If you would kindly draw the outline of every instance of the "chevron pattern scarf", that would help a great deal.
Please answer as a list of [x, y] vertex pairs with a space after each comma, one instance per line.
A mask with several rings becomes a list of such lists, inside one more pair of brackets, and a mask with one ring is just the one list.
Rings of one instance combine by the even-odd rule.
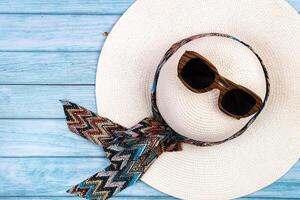
[[176, 135], [169, 129], [167, 125], [152, 118], [146, 118], [132, 128], [127, 129], [105, 118], [101, 117], [90, 111], [73, 103], [63, 100], [63, 104], [68, 126], [71, 131], [90, 141], [95, 144], [102, 146], [105, 152], [107, 157], [111, 162], [110, 166], [98, 173], [92, 176], [81, 183], [68, 190], [69, 193], [75, 194], [88, 199], [106, 199], [116, 194], [137, 181], [147, 170], [157, 157], [166, 151], [176, 151], [181, 150], [181, 142], [175, 142], [180, 140], [180, 137], [176, 138]]
[[205, 34], [199, 34], [183, 40], [173, 45], [167, 52], [158, 66], [151, 93], [151, 97], [153, 117], [146, 118], [134, 126], [128, 129], [104, 117], [102, 117], [74, 103], [67, 101], [62, 101], [65, 114], [68, 126], [71, 131], [97, 145], [102, 146], [111, 164], [106, 168], [68, 190], [69, 193], [93, 200], [105, 200], [115, 195], [121, 191], [137, 182], [141, 177], [149, 168], [154, 161], [164, 152], [182, 151], [182, 143], [192, 144], [198, 146], [210, 146], [220, 144], [240, 136], [250, 125], [256, 118], [260, 112], [256, 113], [242, 129], [229, 138], [218, 142], [208, 142], [196, 141], [185, 137], [177, 133], [169, 127], [160, 114], [156, 102], [156, 86], [160, 71], [164, 63], [183, 45], [191, 41], [202, 37], [213, 36], [226, 37], [240, 42], [251, 50], [259, 59], [266, 75], [267, 89], [266, 97], [263, 106], [268, 98], [269, 90], [269, 85], [267, 72], [259, 56], [254, 52], [250, 46], [229, 35], [214, 33], [209, 33]]

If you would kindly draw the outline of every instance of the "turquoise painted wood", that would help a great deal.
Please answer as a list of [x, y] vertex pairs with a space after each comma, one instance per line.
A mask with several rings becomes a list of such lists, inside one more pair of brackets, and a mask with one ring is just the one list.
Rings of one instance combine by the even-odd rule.
[[64, 14], [62, 15], [71, 14], [83, 14], [87, 15], [112, 14], [121, 14], [135, 1], [133, 0], [74, 0], [41, 0], [37, 1], [31, 0], [2, 0], [0, 3], [0, 13], [8, 13], [13, 14], [17, 13], [36, 14]]
[[[0, 200], [40, 200], [52, 200], [81, 199], [68, 195], [64, 191], [69, 187], [96, 172], [108, 164], [104, 156], [102, 149], [71, 133], [67, 129], [59, 99], [70, 99], [95, 111], [95, 96], [94, 92], [95, 74], [98, 57], [105, 38], [101, 32], [109, 31], [120, 16], [135, 0], [42, 0], [38, 1], [30, 0], [1, 0], [0, 5], [0, 147]], [[270, 186], [243, 199], [300, 199], [300, 161], [285, 176]], [[155, 199], [168, 200], [174, 199], [140, 182], [135, 188], [130, 188], [112, 199], [119, 200]], [[300, 0], [289, 0], [292, 6], [300, 12]]]
[[[73, 185], [96, 173], [99, 169], [104, 168], [109, 164], [108, 160], [99, 158], [72, 157], [72, 158], [64, 157], [66, 158], [45, 158], [36, 157], [32, 158], [1, 158], [0, 175], [1, 179], [0, 188], [5, 188], [5, 190], [0, 190], [0, 196], [8, 195], [9, 197], [17, 194], [27, 196], [47, 196], [51, 195], [60, 196], [66, 196], [65, 191]], [[146, 187], [144, 183], [139, 182], [136, 188], [131, 187], [125, 190], [119, 195], [124, 196], [134, 195], [132, 196], [165, 196], [165, 195], [149, 187]], [[10, 187], [6, 188], [5, 185], [10, 185]], [[13, 173], [16, 171], [20, 173]]]
[[95, 74], [99, 53], [100, 52], [0, 52], [0, 84], [82, 84], [95, 84]]
[[95, 100], [95, 86], [83, 85], [0, 85], [0, 118], [64, 118], [64, 114], [62, 111], [61, 105], [59, 101], [61, 99], [68, 99], [78, 103], [92, 110], [96, 111]]
[[[102, 33], [111, 29], [113, 25], [120, 16], [121, 15], [61, 15], [53, 14], [55, 15], [43, 14], [31, 14], [2, 14], [0, 18], [1, 29], [0, 36], [0, 51], [28, 51], [32, 50], [53, 51], [99, 51], [103, 45], [104, 39]], [[292, 2], [298, 7], [299, 3], [296, 1]]]
[[[111, 14], [120, 14], [124, 12], [135, 0], [96, 0], [98, 1], [92, 0], [51, 0], [53, 1], [45, 0], [41, 0], [37, 1], [31, 0], [2, 0], [0, 3], [0, 13], [13, 13], [11, 14], [19, 13], [23, 13], [46, 14], [44, 13], [51, 14]], [[288, 0], [295, 8], [299, 10], [300, 5], [299, 0]]]
[[0, 51], [35, 51], [39, 50], [44, 51], [99, 51], [103, 44], [105, 37], [101, 34], [106, 31], [109, 31], [120, 16], [121, 15], [48, 15], [40, 14], [42, 15], [10, 14], [1, 14], [0, 19], [1, 28], [0, 35]]
[[[0, 157], [0, 179], [1, 177], [0, 188], [6, 188], [1, 190], [0, 191], [0, 196], [8, 195], [9, 196], [19, 195], [32, 196], [66, 196], [65, 191], [74, 184], [79, 182], [94, 174], [101, 169], [105, 167], [110, 163], [105, 158], [89, 157], [60, 157], [58, 155], [55, 157], [12, 157]], [[260, 197], [269, 198], [273, 197], [280, 198], [296, 198], [300, 196], [299, 183], [300, 162], [294, 168], [294, 170], [290, 172], [280, 180], [275, 183], [271, 186], [254, 194], [250, 195], [250, 197]], [[123, 191], [119, 196], [168, 196], [153, 189], [142, 182], [139, 182], [135, 187], [131, 187]], [[160, 177], [152, 177], [156, 179]], [[8, 185], [11, 187], [6, 187]]]
[[85, 157], [83, 156], [92, 157], [103, 157], [104, 155], [102, 148], [93, 144], [70, 132], [66, 126], [66, 123], [64, 119], [22, 119], [20, 120], [12, 119], [0, 120], [0, 139], [1, 143], [0, 148], [0, 157], [24, 157], [41, 156], [45, 157], [50, 156], [56, 156], [65, 157], [69, 156], [74, 157], [78, 156]]

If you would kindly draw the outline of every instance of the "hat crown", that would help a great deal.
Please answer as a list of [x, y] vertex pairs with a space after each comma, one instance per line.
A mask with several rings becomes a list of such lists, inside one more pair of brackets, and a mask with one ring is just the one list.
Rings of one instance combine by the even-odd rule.
[[187, 51], [194, 51], [208, 59], [217, 69], [220, 75], [230, 80], [251, 90], [263, 99], [265, 98], [266, 88], [266, 78], [260, 62], [255, 54], [247, 47], [234, 39], [215, 36], [210, 37], [198, 38], [180, 47], [168, 60], [161, 69], [157, 85], [157, 105], [162, 116], [169, 126], [177, 132], [182, 135], [192, 139], [207, 142], [216, 142], [224, 140], [228, 138], [243, 128], [251, 118], [252, 116], [238, 120], [223, 113], [218, 106], [218, 102], [220, 91], [216, 89], [205, 93], [195, 93], [188, 89], [180, 80], [177, 76], [177, 69], [180, 58]]

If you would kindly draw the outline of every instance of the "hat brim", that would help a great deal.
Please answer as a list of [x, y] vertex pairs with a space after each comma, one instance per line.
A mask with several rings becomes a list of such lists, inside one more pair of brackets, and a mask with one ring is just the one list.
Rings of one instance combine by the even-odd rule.
[[263, 1], [259, 0], [212, 0], [208, 1], [190, 0], [141, 0], [134, 3], [119, 20], [110, 33], [103, 47], [99, 61], [96, 82], [96, 92], [98, 113], [126, 127], [130, 127], [151, 114], [150, 89], [155, 70], [166, 50], [174, 43], [182, 39], [196, 34], [210, 32], [219, 32], [236, 36], [251, 45], [262, 58], [267, 68], [270, 78], [271, 92], [266, 107], [254, 124], [241, 136], [221, 145], [203, 148], [185, 144], [182, 152], [165, 153], [156, 161], [142, 178], [144, 182], [157, 189], [170, 195], [184, 199], [230, 199], [240, 197], [256, 191], [272, 183], [283, 175], [297, 162], [300, 152], [300, 137], [299, 130], [300, 108], [299, 104], [300, 88], [296, 85], [300, 77], [300, 36], [300, 22], [298, 13], [284, 0]]

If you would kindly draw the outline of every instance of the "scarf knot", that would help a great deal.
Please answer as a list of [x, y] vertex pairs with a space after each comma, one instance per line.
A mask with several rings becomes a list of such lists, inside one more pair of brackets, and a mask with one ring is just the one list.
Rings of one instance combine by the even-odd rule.
[[96, 144], [102, 146], [107, 156], [111, 163], [107, 168], [68, 190], [69, 193], [76, 194], [87, 199], [100, 200], [104, 200], [116, 194], [129, 186], [134, 184], [149, 168], [156, 159], [164, 152], [182, 151], [181, 142], [181, 137], [176, 133], [163, 121], [152, 118], [146, 118], [131, 128], [128, 129], [90, 111], [73, 103], [67, 101], [63, 101], [64, 109], [66, 116], [68, 126], [71, 131]]
[[159, 148], [161, 153], [166, 152], [181, 151], [181, 143], [176, 133], [170, 128], [168, 126], [165, 122], [160, 121], [153, 118], [146, 118], [140, 122], [136, 125], [126, 131], [124, 135], [125, 135], [121, 142], [120, 140], [118, 145], [122, 145], [127, 148], [130, 148], [130, 146], [138, 145], [147, 143], [147, 147], [144, 151], [145, 154], [155, 148]]

